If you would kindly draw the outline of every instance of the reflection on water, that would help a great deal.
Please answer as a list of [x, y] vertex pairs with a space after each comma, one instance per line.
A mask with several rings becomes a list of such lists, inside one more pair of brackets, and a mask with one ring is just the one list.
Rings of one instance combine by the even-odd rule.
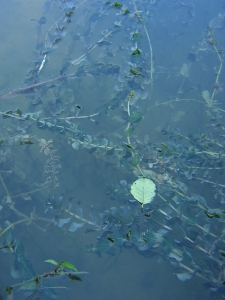
[[[207, 3], [201, 0], [194, 2], [157, 0], [149, 1], [51, 0], [26, 3], [22, 0], [9, 0], [0, 12], [2, 23], [0, 38], [1, 65], [0, 84], [1, 91], [0, 170], [1, 190], [0, 217], [1, 279], [2, 299], [97, 299], [223, 299], [224, 285], [224, 137], [223, 70], [224, 50], [224, 6], [219, 0]], [[150, 187], [144, 184], [138, 191], [137, 202], [130, 192], [131, 184], [141, 177], [148, 177], [156, 186], [156, 196], [149, 202]], [[140, 203], [145, 203], [142, 210]]]

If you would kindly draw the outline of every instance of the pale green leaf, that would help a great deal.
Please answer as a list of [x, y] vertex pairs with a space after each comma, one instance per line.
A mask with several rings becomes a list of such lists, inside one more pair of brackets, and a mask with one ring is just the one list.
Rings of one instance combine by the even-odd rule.
[[47, 262], [57, 266], [58, 264], [59, 263], [52, 259], [48, 259], [43, 262]]
[[152, 201], [155, 195], [155, 191], [156, 187], [154, 182], [152, 180], [142, 177], [144, 178], [140, 178], [133, 183], [131, 187], [131, 193], [137, 201], [138, 201], [142, 204], [142, 208], [144, 204], [149, 203]]

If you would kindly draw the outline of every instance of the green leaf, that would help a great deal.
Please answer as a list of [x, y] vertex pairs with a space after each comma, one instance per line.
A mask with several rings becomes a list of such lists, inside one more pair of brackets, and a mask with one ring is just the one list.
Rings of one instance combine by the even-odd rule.
[[164, 143], [161, 143], [161, 144], [164, 148], [168, 149], [168, 145]]
[[13, 294], [12, 293], [13, 288], [11, 286], [7, 286], [9, 287], [5, 287], [7, 288], [5, 289], [7, 294], [9, 295]]
[[133, 129], [134, 128], [130, 127], [126, 129], [124, 133], [127, 138], [130, 137], [131, 137], [133, 130]]
[[73, 11], [69, 11], [64, 14], [68, 17], [71, 17], [72, 16], [74, 12]]
[[122, 14], [125, 15], [131, 12], [130, 11], [129, 9], [128, 9], [122, 9]]
[[143, 36], [142, 34], [137, 31], [133, 33], [132, 36], [131, 40], [136, 42], [140, 40]]
[[22, 116], [22, 112], [19, 108], [14, 112], [17, 114], [21, 117]]
[[154, 182], [151, 180], [147, 178], [143, 177], [144, 178], [140, 178], [133, 183], [131, 187], [131, 193], [137, 201], [141, 203], [143, 208], [143, 206], [144, 204], [149, 203], [152, 201], [155, 195], [155, 191], [156, 187]]
[[135, 123], [139, 122], [142, 118], [143, 114], [141, 111], [138, 111], [129, 116], [128, 121], [131, 123]]
[[43, 262], [47, 262], [57, 266], [59, 263], [52, 259], [48, 259]]
[[19, 145], [24, 145], [35, 144], [29, 140], [25, 141], [20, 141]]
[[112, 3], [113, 8], [114, 7], [121, 8], [122, 7], [122, 3], [121, 5], [118, 1], [114, 1], [116, 2]]
[[13, 113], [13, 111], [9, 110], [11, 111], [8, 111], [4, 112], [3, 118], [6, 119], [4, 118], [8, 118], [10, 117], [6, 115], [12, 115]]
[[131, 68], [130, 71], [132, 74], [137, 76], [140, 75], [138, 76], [143, 75], [139, 72], [138, 72]]
[[68, 262], [64, 261], [62, 261], [61, 265], [66, 268], [71, 269], [77, 272], [77, 270], [74, 265]]
[[129, 241], [131, 237], [131, 230], [127, 230], [129, 231], [126, 233], [126, 240], [128, 240]]
[[108, 234], [107, 238], [110, 242], [114, 243], [114, 239], [109, 235]]
[[55, 44], [61, 41], [63, 39], [61, 37], [57, 37], [56, 39], [55, 37], [55, 41], [54, 39], [53, 44]]
[[132, 54], [132, 56], [136, 55], [140, 55], [141, 54], [141, 50], [137, 48], [132, 52], [131, 56]]
[[29, 140], [25, 141], [24, 142], [25, 145], [31, 144], [35, 144]]
[[225, 252], [221, 250], [219, 250], [219, 252], [224, 258], [225, 256]]
[[124, 143], [125, 148], [128, 148], [130, 150], [134, 150], [134, 149], [130, 144]]
[[81, 278], [73, 274], [69, 274], [68, 276], [71, 280], [82, 281]]
[[136, 167], [139, 163], [140, 161], [140, 154], [139, 153], [135, 153], [135, 154], [132, 158], [132, 163], [131, 161], [132, 166]]
[[218, 209], [208, 209], [210, 210], [205, 210], [205, 213], [208, 218], [221, 218], [222, 216], [222, 210]]

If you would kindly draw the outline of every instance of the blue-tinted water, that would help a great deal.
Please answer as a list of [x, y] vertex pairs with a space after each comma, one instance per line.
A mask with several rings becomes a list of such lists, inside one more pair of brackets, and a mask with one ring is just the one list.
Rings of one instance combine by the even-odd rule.
[[[223, 54], [224, 50], [225, 1], [169, 1], [165, 0], [137, 1], [62, 1], [58, 0], [38, 1], [9, 0], [1, 6], [0, 51], [0, 112], [2, 116], [0, 126], [0, 200], [0, 259], [1, 263], [0, 286], [2, 299], [176, 299], [223, 299], [224, 273], [224, 127]], [[146, 177], [156, 184], [156, 194], [152, 202], [145, 204], [143, 209], [130, 193], [130, 186], [140, 177]], [[57, 267], [44, 261], [51, 258], [58, 262], [66, 261], [88, 274], [77, 274], [83, 281], [72, 281], [68, 276], [72, 270], [64, 268], [65, 274], [43, 279], [43, 274], [53, 271]], [[34, 277], [33, 286], [20, 284]], [[12, 294], [8, 296], [5, 289], [12, 286]]]

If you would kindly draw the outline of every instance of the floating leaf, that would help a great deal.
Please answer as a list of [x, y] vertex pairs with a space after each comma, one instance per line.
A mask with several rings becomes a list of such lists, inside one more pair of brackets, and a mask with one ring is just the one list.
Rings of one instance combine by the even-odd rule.
[[137, 201], [138, 201], [142, 204], [142, 208], [145, 203], [150, 203], [155, 195], [155, 189], [156, 187], [153, 181], [147, 178], [143, 178], [145, 177], [141, 178], [140, 178], [133, 183], [131, 187], [131, 193]]

